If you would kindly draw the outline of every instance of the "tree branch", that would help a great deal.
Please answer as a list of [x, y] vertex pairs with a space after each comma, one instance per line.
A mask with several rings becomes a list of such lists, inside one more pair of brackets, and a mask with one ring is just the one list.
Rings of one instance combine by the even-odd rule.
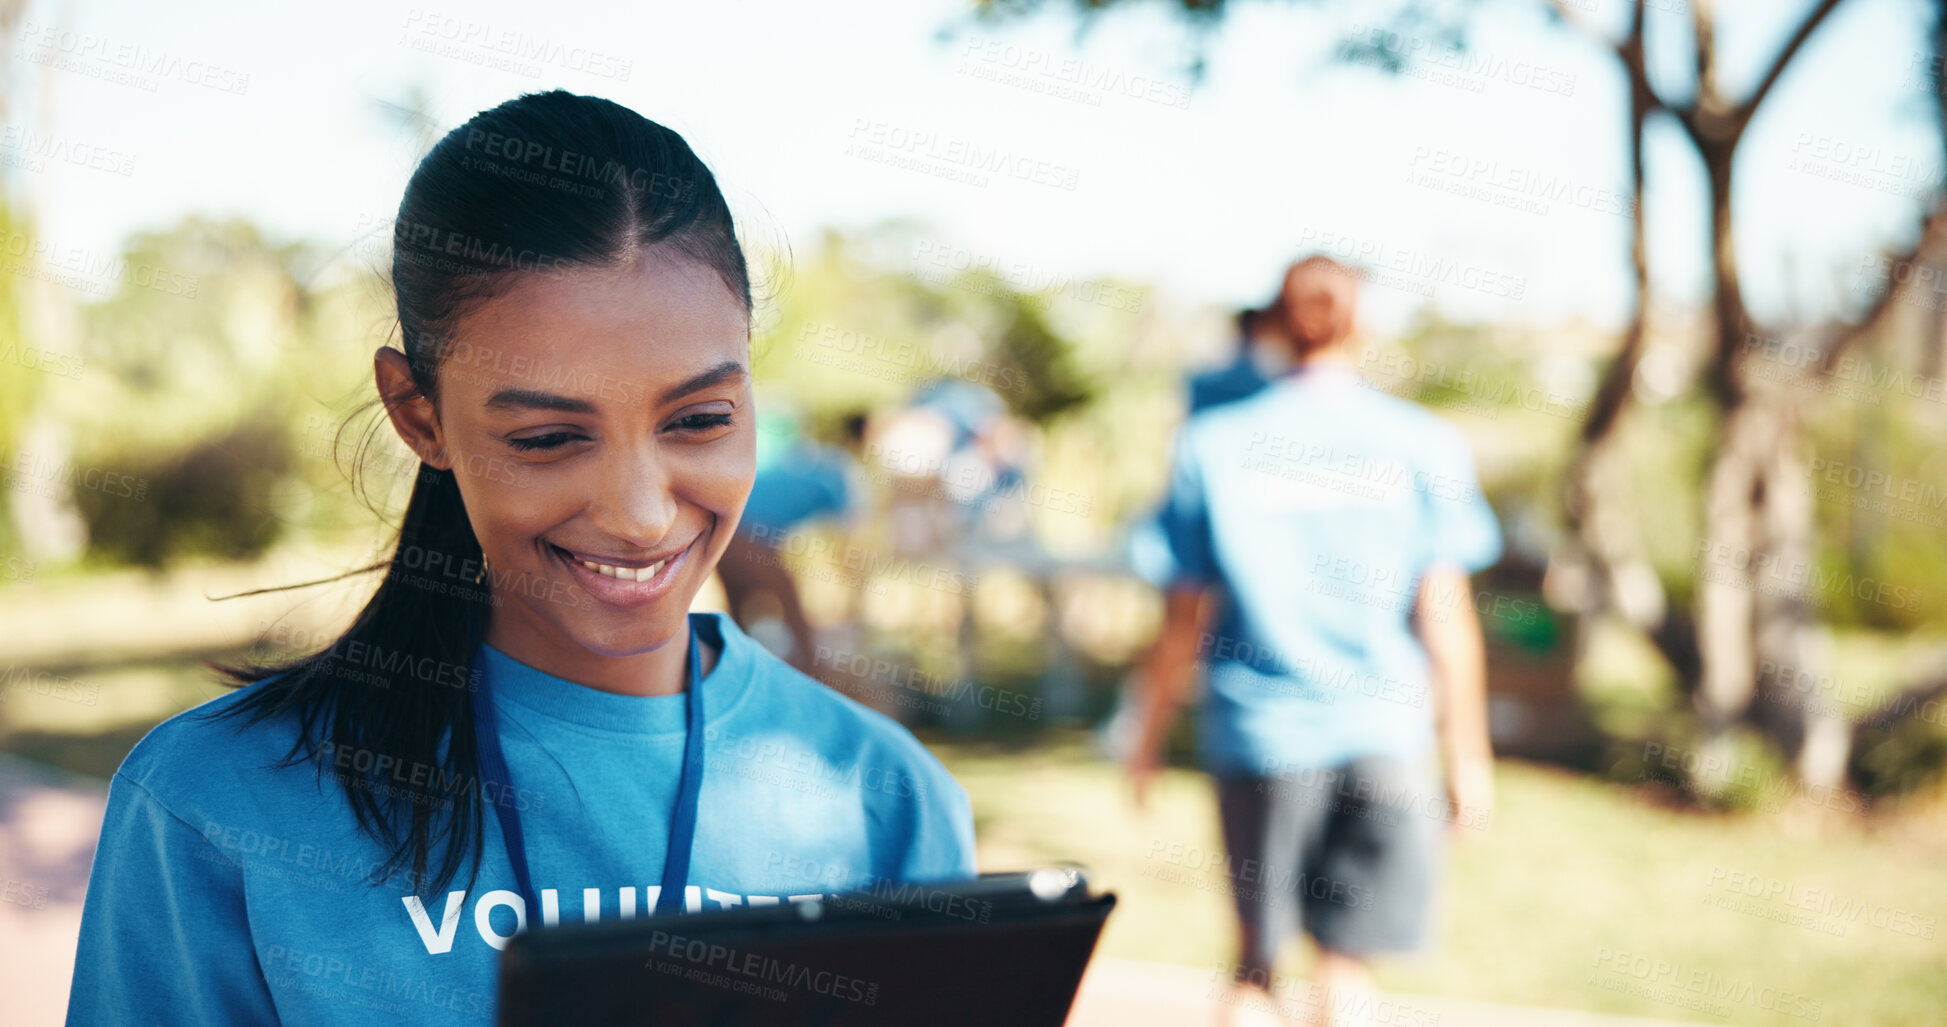
[[1734, 122], [1740, 130], [1753, 116], [1762, 102], [1806, 41], [1843, 0], [1818, 0], [1817, 4], [1800, 25], [1779, 53], [1751, 96], [1739, 106], [1733, 114]]
[[1598, 445], [1613, 431], [1630, 394], [1644, 345], [1651, 284], [1648, 265], [1643, 204], [1645, 188], [1645, 125], [1656, 101], [1648, 90], [1643, 65], [1643, 7], [1638, 4], [1629, 34], [1618, 44], [1617, 53], [1628, 73], [1631, 88], [1629, 111], [1629, 150], [1631, 201], [1630, 243], [1634, 293], [1631, 317], [1617, 355], [1601, 380], [1582, 428], [1584, 446]]
[[[1911, 248], [1903, 254], [1890, 258], [1887, 286], [1870, 308], [1850, 325], [1843, 328], [1820, 363], [1820, 370], [1828, 376], [1834, 359], [1876, 333], [1920, 276], [1908, 273], [1903, 280], [1898, 272], [1901, 267], [1911, 268], [1918, 262], [1939, 259], [1947, 250], [1947, 194], [1936, 199], [1932, 210], [1922, 215], [1920, 233]], [[1932, 92], [1942, 154], [1947, 157], [1947, 93], [1937, 81]], [[1935, 61], [1947, 54], [1947, 0], [1942, 0], [1936, 8], [1933, 32]]]
[[1694, 44], [1694, 68], [1696, 79], [1695, 94], [1691, 106], [1699, 112], [1713, 108], [1718, 104], [1716, 76], [1716, 59], [1714, 35], [1714, 15], [1710, 0], [1691, 0]]
[[1665, 103], [1650, 83], [1642, 56], [1643, 16], [1642, 4], [1637, 4], [1632, 19], [1630, 30], [1622, 40], [1611, 40], [1577, 13], [1567, 0], [1542, 0], [1548, 10], [1577, 32], [1611, 52], [1623, 66], [1633, 88], [1641, 91], [1649, 100], [1651, 109], [1661, 109], [1681, 114], [1678, 110]]
[[1862, 317], [1842, 329], [1819, 362], [1818, 373], [1830, 377], [1835, 359], [1878, 331], [1882, 324], [1913, 289], [1913, 281], [1922, 276], [1911, 274], [1902, 279], [1898, 272], [1901, 267], [1911, 268], [1917, 263], [1933, 258], [1947, 251], [1947, 202], [1943, 202], [1924, 218], [1920, 235], [1912, 247], [1902, 254], [1888, 258], [1890, 270], [1886, 287]]

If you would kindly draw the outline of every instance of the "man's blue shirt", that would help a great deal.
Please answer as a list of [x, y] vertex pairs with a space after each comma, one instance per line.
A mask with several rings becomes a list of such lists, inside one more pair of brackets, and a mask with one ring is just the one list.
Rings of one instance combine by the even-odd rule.
[[1199, 759], [1212, 772], [1239, 774], [1333, 766], [1362, 755], [1424, 756], [1434, 745], [1427, 659], [1408, 623], [1423, 574], [1438, 564], [1476, 572], [1500, 558], [1501, 532], [1480, 490], [1465, 437], [1430, 411], [1361, 383], [1351, 370], [1327, 365], [1302, 368], [1249, 397], [1212, 408], [1186, 421], [1172, 441], [1169, 492], [1158, 514], [1163, 544], [1157, 575], [1165, 584], [1215, 586], [1223, 590], [1222, 612], [1198, 649], [1209, 681], [1199, 728]]

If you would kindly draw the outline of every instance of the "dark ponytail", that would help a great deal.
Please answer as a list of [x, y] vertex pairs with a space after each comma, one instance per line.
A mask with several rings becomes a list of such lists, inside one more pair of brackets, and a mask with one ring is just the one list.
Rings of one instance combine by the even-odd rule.
[[[713, 269], [749, 313], [752, 303], [748, 271], [727, 205], [710, 171], [678, 134], [613, 102], [557, 91], [523, 96], [481, 113], [443, 138], [422, 160], [406, 188], [394, 227], [392, 274], [402, 344], [416, 392], [438, 405], [438, 369], [455, 348], [454, 325], [467, 312], [523, 275], [625, 265], [647, 246], [664, 245]], [[420, 463], [391, 558], [350, 573], [387, 572], [349, 629], [322, 651], [287, 660], [208, 663], [229, 684], [246, 688], [240, 700], [210, 716], [242, 718], [245, 724], [290, 717], [299, 731], [281, 767], [316, 760], [320, 783], [328, 772], [341, 784], [361, 830], [390, 852], [369, 878], [380, 884], [408, 866], [415, 893], [437, 896], [469, 862], [477, 874], [484, 838], [479, 759], [470, 701], [479, 679], [472, 662], [489, 624], [492, 584], [453, 472]]]

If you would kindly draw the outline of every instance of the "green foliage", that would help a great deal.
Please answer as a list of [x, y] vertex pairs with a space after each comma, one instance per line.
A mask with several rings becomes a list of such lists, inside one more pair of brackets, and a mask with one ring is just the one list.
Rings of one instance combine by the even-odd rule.
[[[168, 229], [138, 235], [125, 247], [119, 285], [112, 295], [80, 310], [86, 374], [47, 390], [48, 411], [78, 441], [66, 460], [78, 469], [73, 501], [90, 527], [92, 559], [157, 567], [190, 553], [238, 559], [259, 554], [294, 531], [372, 523], [346, 487], [334, 436], [344, 398], [369, 381], [369, 349], [384, 313], [372, 278], [319, 275], [325, 257], [306, 246], [273, 242], [251, 223], [191, 218]], [[124, 489], [88, 487], [90, 473], [146, 483], [142, 499], [118, 494]]]
[[1940, 584], [1947, 576], [1947, 464], [1939, 445], [1942, 419], [1936, 402], [1888, 389], [1870, 399], [1837, 404], [1811, 427], [1813, 450], [1809, 485], [1817, 508], [1820, 569], [1829, 577], [1851, 586], [1824, 590], [1829, 606], [1823, 616], [1833, 622], [1897, 632], [1947, 629], [1947, 603], [1943, 603]]
[[1888, 711], [1885, 723], [1863, 733], [1862, 743], [1854, 756], [1851, 772], [1865, 792], [1877, 795], [1906, 795], [1928, 791], [1947, 779], [1947, 717], [1939, 714], [1947, 708], [1947, 690], [1937, 689], [1929, 694], [1916, 694]]
[[141, 566], [162, 567], [175, 558], [195, 554], [227, 559], [248, 559], [264, 553], [289, 527], [278, 515], [277, 485], [290, 470], [292, 449], [286, 430], [267, 410], [247, 418], [223, 434], [176, 454], [142, 453], [130, 456], [119, 473], [132, 481], [130, 488], [78, 488], [73, 496], [88, 525], [91, 545], [97, 556]]
[[910, 222], [889, 222], [853, 235], [830, 231], [792, 269], [792, 288], [779, 299], [775, 315], [754, 341], [754, 372], [772, 393], [787, 396], [813, 423], [830, 424], [856, 409], [901, 402], [935, 378], [960, 378], [992, 389], [1018, 414], [1039, 424], [1094, 399], [1101, 390], [1099, 379], [1076, 366], [1077, 341], [1049, 323], [1055, 291], [1027, 292], [985, 270], [955, 272], [917, 263], [911, 255], [938, 243], [925, 226]]
[[[1085, 37], [1109, 12], [1137, 7], [1162, 7], [1178, 18], [1185, 30], [1185, 74], [1198, 83], [1207, 75], [1210, 43], [1237, 4], [1232, 0], [977, 0], [973, 19], [990, 24], [1020, 20], [1062, 8], [1076, 16], [1076, 35]], [[1447, 48], [1466, 48], [1471, 13], [1482, 7], [1482, 0], [1279, 0], [1286, 6], [1335, 7], [1370, 25], [1380, 25]], [[1377, 38], [1353, 36], [1336, 39], [1331, 56], [1341, 63], [1367, 66], [1389, 75], [1404, 73], [1413, 58], [1413, 51], [1382, 44]]]
[[1698, 540], [1703, 537], [1702, 488], [1717, 426], [1713, 409], [1700, 393], [1691, 392], [1660, 404], [1635, 406], [1627, 423], [1619, 429], [1632, 497], [1631, 509], [1648, 561], [1657, 571], [1673, 609], [1691, 607], [1698, 565]]
[[123, 440], [134, 451], [181, 451], [224, 432], [275, 387], [288, 384], [292, 338], [301, 306], [296, 247], [276, 247], [248, 222], [215, 223], [192, 217], [171, 230], [137, 235], [123, 251], [129, 269], [114, 294], [84, 311], [89, 370], [68, 418], [87, 438]]
[[[14, 452], [18, 448], [23, 426], [49, 381], [49, 375], [23, 361], [24, 351], [34, 343], [25, 338], [22, 330], [19, 294], [23, 279], [15, 274], [0, 275], [0, 351], [8, 355], [0, 363], [0, 452]], [[21, 218], [4, 199], [0, 199], [0, 238], [32, 237], [32, 227]]]
[[1084, 382], [1070, 360], [1070, 344], [1052, 331], [1032, 299], [996, 283], [995, 295], [999, 297], [1005, 320], [995, 345], [995, 355], [1020, 372], [1019, 387], [1008, 398], [1015, 410], [1032, 421], [1043, 422], [1088, 400], [1095, 390], [1090, 383]]
[[[40, 394], [49, 386], [48, 374], [22, 359], [32, 343], [22, 330], [19, 294], [21, 278], [14, 274], [0, 275], [0, 357], [0, 420], [0, 453], [12, 454], [19, 451], [22, 433], [28, 418], [38, 405]], [[31, 228], [0, 193], [0, 238], [31, 237]], [[0, 517], [0, 552], [12, 553], [17, 550], [12, 517]]]

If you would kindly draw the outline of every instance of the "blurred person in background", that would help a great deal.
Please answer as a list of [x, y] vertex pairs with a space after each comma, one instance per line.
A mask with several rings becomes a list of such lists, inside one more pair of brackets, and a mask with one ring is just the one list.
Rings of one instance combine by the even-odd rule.
[[[1284, 329], [1284, 304], [1281, 296], [1263, 308], [1242, 308], [1232, 316], [1235, 333], [1231, 358], [1225, 365], [1189, 375], [1184, 381], [1185, 417], [1193, 416], [1210, 407], [1253, 396], [1290, 369], [1292, 348]], [[1136, 520], [1124, 545], [1124, 555], [1133, 573], [1158, 588], [1166, 588], [1172, 565], [1163, 531], [1163, 510], [1160, 505], [1148, 515]], [[1136, 702], [1125, 688], [1106, 747], [1120, 754], [1127, 749], [1126, 730], [1134, 718]]]
[[892, 490], [888, 520], [894, 549], [899, 555], [937, 557], [964, 565], [1000, 561], [1032, 573], [1044, 572], [1051, 561], [1031, 536], [1027, 475], [1039, 437], [1036, 428], [1011, 412], [1005, 400], [991, 388], [961, 379], [942, 378], [919, 390], [907, 405], [875, 421], [875, 435], [865, 448], [869, 461]]
[[1234, 348], [1230, 361], [1221, 367], [1192, 375], [1187, 382], [1187, 415], [1192, 416], [1209, 407], [1254, 395], [1290, 368], [1290, 348], [1283, 331], [1283, 304], [1281, 298], [1264, 309], [1244, 308], [1234, 315]]
[[[1290, 368], [1292, 346], [1284, 331], [1284, 303], [1281, 295], [1262, 308], [1240, 308], [1233, 316], [1234, 335], [1230, 361], [1222, 366], [1193, 373], [1184, 379], [1185, 417], [1193, 416], [1209, 407], [1253, 396]], [[1161, 505], [1133, 521], [1120, 550], [1129, 572], [1158, 589], [1167, 589], [1174, 568], [1163, 526], [1163, 509]], [[1113, 714], [1097, 729], [1097, 749], [1110, 759], [1127, 760], [1140, 725], [1142, 697], [1140, 674], [1128, 675], [1120, 689]]]
[[[1036, 460], [1040, 436], [1037, 427], [1012, 412], [1005, 398], [988, 386], [959, 378], [939, 378], [917, 391], [907, 405], [874, 421], [875, 434], [865, 449], [881, 480], [888, 483], [887, 533], [894, 565], [913, 568], [909, 575], [954, 599], [955, 648], [964, 661], [955, 674], [972, 674], [971, 656], [978, 648], [972, 597], [985, 575], [1002, 569], [1028, 579], [1053, 610], [1052, 578], [1064, 566], [1036, 538], [1028, 474]], [[1044, 688], [1071, 699], [1070, 652], [1055, 631], [1055, 668], [1044, 680]], [[971, 701], [955, 703], [946, 717], [949, 727], [972, 730], [981, 724], [987, 712]]]
[[943, 377], [920, 389], [906, 404], [875, 420], [865, 454], [877, 477], [891, 486], [888, 525], [893, 552], [900, 555], [932, 555], [956, 550], [965, 534], [976, 526], [979, 512], [967, 502], [985, 490], [996, 474], [982, 450], [981, 437], [1008, 415], [1005, 402], [989, 388], [957, 379]]
[[980, 532], [987, 507], [981, 501], [1014, 488], [1023, 480], [1024, 438], [1004, 399], [991, 388], [961, 379], [943, 378], [928, 385], [912, 397], [911, 409], [943, 418], [949, 426], [950, 440], [945, 453], [939, 457], [936, 473], [945, 496], [956, 504], [964, 530]]
[[[1239, 931], [1239, 952], [1226, 1020], [1264, 1002], [1284, 940], [1301, 925], [1318, 946], [1315, 981], [1326, 1021], [1335, 1025], [1367, 1022], [1373, 1002], [1370, 957], [1424, 947], [1444, 823], [1483, 826], [1492, 807], [1492, 767], [1486, 716], [1484, 650], [1468, 577], [1499, 559], [1502, 538], [1461, 433], [1425, 409], [1364, 385], [1354, 371], [1357, 274], [1327, 258], [1315, 256], [1292, 265], [1282, 283], [1283, 330], [1291, 345], [1293, 368], [1256, 394], [1202, 411], [1179, 428], [1171, 444], [1169, 489], [1159, 516], [1169, 560], [1165, 624], [1142, 669], [1147, 688], [1127, 764], [1137, 804], [1144, 805], [1168, 735], [1200, 663], [1207, 674], [1197, 725], [1198, 760], [1214, 779]], [[1436, 784], [1438, 756], [1444, 756], [1445, 795]]]

